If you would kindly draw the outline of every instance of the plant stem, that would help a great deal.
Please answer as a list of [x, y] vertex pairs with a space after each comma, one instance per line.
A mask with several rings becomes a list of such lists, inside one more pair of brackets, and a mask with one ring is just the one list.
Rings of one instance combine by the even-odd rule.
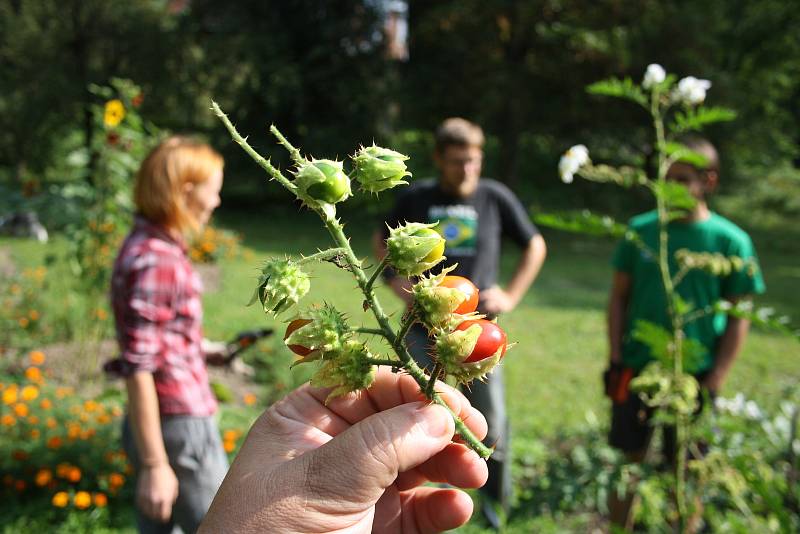
[[331, 248], [324, 250], [308, 256], [303, 256], [300, 260], [296, 260], [297, 265], [301, 265], [315, 261], [322, 261], [326, 260], [331, 259], [337, 256], [343, 255], [345, 251], [341, 248]]
[[374, 284], [377, 279], [385, 269], [388, 264], [388, 253], [381, 261], [379, 265], [375, 269], [373, 273], [367, 283], [366, 290], [371, 292]]
[[430, 376], [426, 390], [426, 396], [431, 397], [435, 390], [435, 385], [442, 370], [442, 364], [437, 361]]
[[[668, 228], [669, 216], [663, 193], [657, 192], [656, 197], [659, 227], [659, 268], [665, 292], [668, 314], [672, 327], [673, 341], [671, 351], [673, 358], [673, 375], [675, 380], [683, 374], [682, 348], [683, 326], [681, 318], [677, 315], [674, 300], [676, 291], [669, 269]], [[676, 424], [676, 435], [677, 447], [675, 463], [676, 472], [675, 497], [681, 533], [685, 530], [687, 517], [685, 487], [687, 425], [685, 416], [677, 413]], [[658, 161], [658, 172], [657, 181], [660, 186], [659, 191], [664, 191], [669, 162], [666, 156], [666, 140], [662, 115], [659, 108], [658, 91], [653, 91], [651, 99], [651, 114], [656, 134]]]
[[286, 148], [295, 164], [299, 166], [307, 162], [302, 156], [299, 150], [291, 144], [275, 126], [271, 124], [270, 131], [278, 140], [280, 144]]
[[290, 181], [276, 168], [266, 159], [257, 152], [248, 144], [246, 139], [241, 136], [230, 121], [226, 114], [223, 112], [217, 103], [212, 101], [212, 109], [228, 130], [235, 142], [241, 146], [243, 150], [263, 168], [265, 169], [270, 176], [290, 191], [297, 192], [297, 187]]
[[400, 361], [387, 358], [368, 358], [366, 361], [372, 365], [381, 366], [381, 365], [385, 366], [389, 366], [395, 368], [402, 368], [404, 364]]
[[381, 329], [376, 329], [370, 328], [360, 327], [355, 329], [356, 332], [360, 333], [377, 335], [384, 336], [385, 332]]

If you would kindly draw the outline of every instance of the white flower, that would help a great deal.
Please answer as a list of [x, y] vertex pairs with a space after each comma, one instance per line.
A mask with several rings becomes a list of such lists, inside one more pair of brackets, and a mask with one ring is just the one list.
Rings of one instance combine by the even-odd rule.
[[754, 401], [750, 400], [745, 403], [744, 410], [745, 415], [749, 418], [753, 419], [757, 419], [761, 417], [762, 413], [757, 404]]
[[581, 167], [589, 162], [589, 153], [587, 147], [581, 144], [571, 147], [561, 158], [559, 162], [559, 173], [563, 182], [568, 184], [572, 183], [574, 175]]
[[642, 87], [646, 89], [650, 89], [664, 81], [666, 77], [666, 72], [662, 66], [658, 64], [650, 64], [647, 68], [642, 83]]
[[715, 399], [714, 402], [716, 408], [721, 411], [728, 411], [729, 405], [729, 401], [725, 398], [720, 396]]
[[688, 105], [695, 105], [700, 104], [705, 100], [707, 90], [712, 86], [710, 81], [689, 76], [684, 78], [679, 81], [673, 96], [674, 100], [683, 102]]

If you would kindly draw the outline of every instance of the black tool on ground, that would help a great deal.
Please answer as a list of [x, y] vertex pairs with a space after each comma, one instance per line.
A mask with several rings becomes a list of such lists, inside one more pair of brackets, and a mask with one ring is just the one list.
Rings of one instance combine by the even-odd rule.
[[254, 345], [257, 341], [274, 333], [273, 329], [263, 328], [265, 329], [257, 329], [240, 332], [232, 341], [228, 342], [225, 357], [225, 363], [229, 364], [243, 351]]

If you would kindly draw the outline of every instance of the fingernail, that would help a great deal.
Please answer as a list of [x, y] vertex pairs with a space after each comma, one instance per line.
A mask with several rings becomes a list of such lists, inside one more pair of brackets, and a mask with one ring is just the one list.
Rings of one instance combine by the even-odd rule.
[[452, 428], [453, 426], [452, 419], [448, 412], [442, 407], [435, 404], [424, 404], [418, 410], [421, 420], [421, 422], [425, 429], [427, 434], [433, 437], [439, 437], [453, 432]]

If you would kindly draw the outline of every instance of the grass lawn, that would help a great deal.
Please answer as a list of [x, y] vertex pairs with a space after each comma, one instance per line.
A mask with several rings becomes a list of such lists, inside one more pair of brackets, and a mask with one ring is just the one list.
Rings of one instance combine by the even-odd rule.
[[[515, 449], [524, 448], [527, 441], [554, 436], [557, 431], [581, 428], [590, 412], [603, 423], [607, 422], [608, 403], [601, 394], [600, 375], [607, 358], [604, 311], [611, 271], [609, 260], [614, 243], [544, 230], [550, 253], [539, 279], [517, 310], [500, 319], [511, 340], [518, 343], [505, 359], [510, 414], [512, 423]], [[282, 332], [283, 324], [267, 317], [256, 306], [245, 307], [252, 292], [260, 261], [268, 256], [300, 253], [311, 254], [331, 243], [314, 214], [270, 207], [259, 213], [219, 212], [216, 224], [242, 233], [246, 254], [238, 259], [221, 262], [221, 288], [205, 295], [205, 325], [207, 337], [224, 340], [243, 328], [271, 325]], [[727, 396], [739, 391], [766, 407], [777, 405], [785, 388], [800, 381], [797, 341], [765, 331], [753, 331], [722, 395]], [[796, 300], [800, 269], [796, 261], [800, 247], [791, 235], [759, 232], [755, 237], [769, 291], [758, 304], [774, 306], [779, 312], [791, 315], [795, 325], [800, 324], [800, 306]], [[352, 324], [374, 325], [371, 315], [363, 312], [358, 290], [348, 274], [328, 263], [313, 268], [312, 297], [304, 299], [304, 305], [325, 300], [348, 314]], [[57, 240], [48, 245], [1, 239], [0, 247], [9, 247], [16, 263], [23, 265], [37, 265], [47, 253], [63, 250], [64, 243]], [[349, 221], [346, 228], [358, 255], [371, 256], [369, 237], [375, 223], [370, 220]], [[378, 289], [385, 310], [400, 313], [400, 302], [385, 288]], [[505, 279], [513, 270], [518, 255], [509, 247], [502, 259], [502, 275]], [[531, 528], [521, 509], [512, 518], [510, 531], [527, 532]], [[55, 288], [53, 297], [55, 306], [64, 289]], [[232, 414], [224, 416], [240, 420], [253, 414]], [[464, 531], [477, 533], [481, 529], [471, 526]]]

